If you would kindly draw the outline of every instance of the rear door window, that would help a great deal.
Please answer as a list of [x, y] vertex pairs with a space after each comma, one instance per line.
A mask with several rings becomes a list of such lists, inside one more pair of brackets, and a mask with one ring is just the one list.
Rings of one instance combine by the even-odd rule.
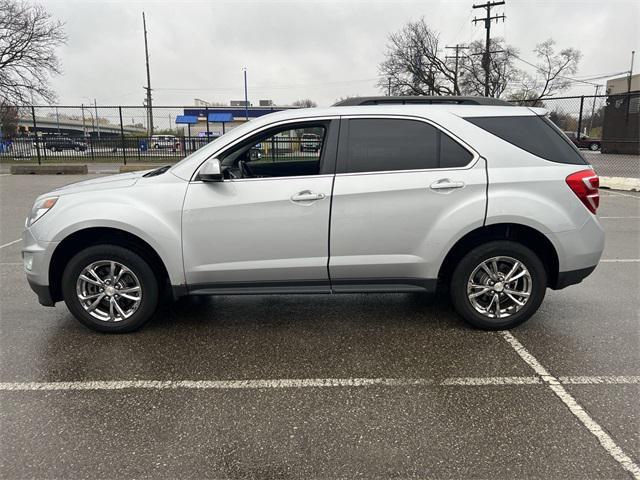
[[467, 117], [466, 120], [496, 136], [534, 155], [553, 162], [571, 164], [583, 164], [587, 163], [573, 144], [548, 118], [535, 115], [527, 116], [477, 117]]
[[339, 160], [338, 173], [376, 172], [406, 170], [464, 167], [472, 160], [473, 155], [453, 139], [430, 124], [420, 121], [388, 118], [347, 119], [345, 138], [342, 142]]

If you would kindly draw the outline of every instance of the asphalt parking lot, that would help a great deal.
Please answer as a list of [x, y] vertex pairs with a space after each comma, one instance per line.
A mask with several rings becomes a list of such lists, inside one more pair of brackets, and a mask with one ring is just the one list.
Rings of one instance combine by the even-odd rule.
[[550, 291], [538, 313], [527, 323], [509, 332], [481, 332], [465, 326], [445, 301], [410, 294], [224, 297], [187, 299], [163, 307], [142, 331], [126, 335], [100, 335], [75, 322], [62, 303], [53, 308], [41, 307], [25, 283], [18, 239], [27, 213], [36, 195], [80, 177], [1, 175], [0, 184], [0, 478], [473, 478], [640, 478], [640, 194], [602, 190], [599, 215], [608, 237], [602, 264], [582, 284], [560, 291]]

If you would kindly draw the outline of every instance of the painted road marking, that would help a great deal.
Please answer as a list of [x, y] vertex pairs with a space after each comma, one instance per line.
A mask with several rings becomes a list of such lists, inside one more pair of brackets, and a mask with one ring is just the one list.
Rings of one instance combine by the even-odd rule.
[[597, 439], [603, 448], [626, 470], [632, 474], [635, 479], [640, 479], [640, 467], [627, 455], [623, 451], [615, 442], [611, 436], [604, 431], [601, 427], [560, 383], [558, 379], [549, 373], [535, 357], [530, 353], [526, 349], [509, 331], [500, 331], [499, 333], [524, 361], [539, 375], [542, 380], [558, 397], [568, 408], [571, 412]]
[[17, 239], [17, 240], [12, 241], [8, 243], [1, 245], [0, 244], [0, 248], [3, 248], [17, 243], [21, 241], [21, 239]]
[[629, 197], [639, 199], [640, 197], [635, 195], [625, 194], [614, 192], [612, 192], [608, 191], [608, 196], [616, 196]]
[[561, 383], [565, 384], [586, 385], [609, 384], [619, 385], [622, 384], [640, 384], [640, 376], [562, 376], [558, 377]]
[[631, 263], [640, 262], [640, 259], [601, 259], [600, 262], [603, 263]]
[[[540, 376], [512, 376], [510, 377], [451, 377], [440, 381], [424, 378], [330, 378], [302, 379], [259, 379], [237, 380], [132, 380], [52, 382], [10, 382], [0, 383], [0, 391], [44, 391], [67, 390], [108, 390], [141, 389], [163, 390], [178, 389], [214, 389], [218, 390], [251, 389], [317, 388], [338, 387], [362, 387], [375, 386], [396, 387], [419, 386], [489, 386], [512, 385], [535, 385], [544, 383]], [[559, 378], [560, 383], [575, 385], [622, 384], [640, 384], [640, 376], [571, 376]]]
[[603, 217], [598, 217], [598, 219], [640, 219], [640, 216], [601, 216]]

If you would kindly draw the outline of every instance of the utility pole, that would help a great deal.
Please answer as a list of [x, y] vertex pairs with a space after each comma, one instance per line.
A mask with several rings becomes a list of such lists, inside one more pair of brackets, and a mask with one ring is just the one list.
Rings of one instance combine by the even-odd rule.
[[598, 92], [601, 86], [602, 85], [595, 85], [595, 94], [593, 99], [592, 110], [590, 119], [589, 124], [589, 131], [588, 133], [590, 134], [592, 129], [593, 123], [593, 119], [595, 112], [595, 105], [597, 100]]
[[451, 49], [455, 50], [455, 56], [446, 56], [445, 59], [455, 59], [454, 76], [454, 95], [460, 95], [460, 90], [458, 86], [458, 80], [459, 62], [460, 50], [468, 49], [470, 47], [466, 46], [457, 44], [452, 47], [448, 46], [444, 48]]
[[496, 23], [500, 19], [504, 20], [506, 15], [499, 15], [491, 16], [491, 8], [497, 6], [505, 4], [505, 1], [489, 1], [484, 4], [473, 5], [473, 9], [484, 8], [486, 9], [486, 16], [483, 18], [474, 18], [472, 22], [475, 23], [483, 21], [486, 29], [485, 50], [482, 60], [482, 64], [485, 71], [485, 96], [489, 96], [490, 65], [490, 35], [491, 21], [496, 19]]
[[388, 77], [388, 95], [386, 96], [391, 96], [391, 82], [392, 78], [390, 77]]
[[146, 103], [148, 115], [148, 133], [150, 138], [153, 134], [153, 118], [151, 89], [150, 74], [149, 60], [148, 47], [147, 37], [146, 20], [144, 11], [142, 15], [143, 17], [144, 40], [145, 48], [146, 68], [147, 82], [147, 86], [145, 87], [146, 91]]

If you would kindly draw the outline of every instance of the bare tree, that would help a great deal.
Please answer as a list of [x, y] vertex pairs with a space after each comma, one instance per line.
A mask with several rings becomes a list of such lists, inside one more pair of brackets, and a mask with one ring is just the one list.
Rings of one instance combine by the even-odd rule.
[[0, 103], [0, 140], [4, 138], [11, 138], [15, 136], [17, 132], [18, 126], [18, 110], [16, 106]]
[[61, 66], [55, 51], [57, 47], [65, 43], [66, 39], [63, 29], [63, 23], [53, 19], [43, 6], [20, 0], [0, 0], [0, 104], [19, 104], [30, 103], [34, 97], [51, 103], [55, 98], [55, 94], [48, 85], [50, 75], [61, 74]]
[[[499, 98], [516, 82], [521, 79], [523, 73], [513, 64], [518, 53], [517, 49], [506, 44], [502, 38], [496, 38], [491, 41], [490, 67], [489, 72], [489, 96]], [[485, 49], [484, 43], [476, 40], [469, 45], [465, 57], [460, 66], [460, 84], [462, 93], [470, 95], [485, 95], [485, 74], [481, 59]]]
[[538, 58], [538, 63], [534, 65], [535, 71], [534, 75], [524, 74], [521, 80], [521, 88], [514, 96], [520, 99], [525, 99], [532, 103], [536, 103], [543, 99], [567, 89], [571, 83], [571, 79], [565, 75], [573, 75], [578, 71], [578, 67], [582, 54], [579, 50], [572, 48], [567, 48], [555, 53], [555, 41], [551, 38], [536, 46], [534, 52]]
[[292, 106], [306, 108], [317, 107], [317, 103], [309, 99], [299, 99], [301, 100], [297, 100], [292, 103]]
[[388, 91], [390, 82], [391, 95], [449, 95], [459, 93], [455, 91], [454, 86], [455, 70], [451, 62], [447, 61], [439, 41], [439, 34], [431, 29], [426, 23], [423, 17], [417, 21], [408, 23], [399, 31], [390, 35], [388, 41], [385, 54], [385, 59], [379, 66], [380, 79], [378, 85], [381, 90]]

